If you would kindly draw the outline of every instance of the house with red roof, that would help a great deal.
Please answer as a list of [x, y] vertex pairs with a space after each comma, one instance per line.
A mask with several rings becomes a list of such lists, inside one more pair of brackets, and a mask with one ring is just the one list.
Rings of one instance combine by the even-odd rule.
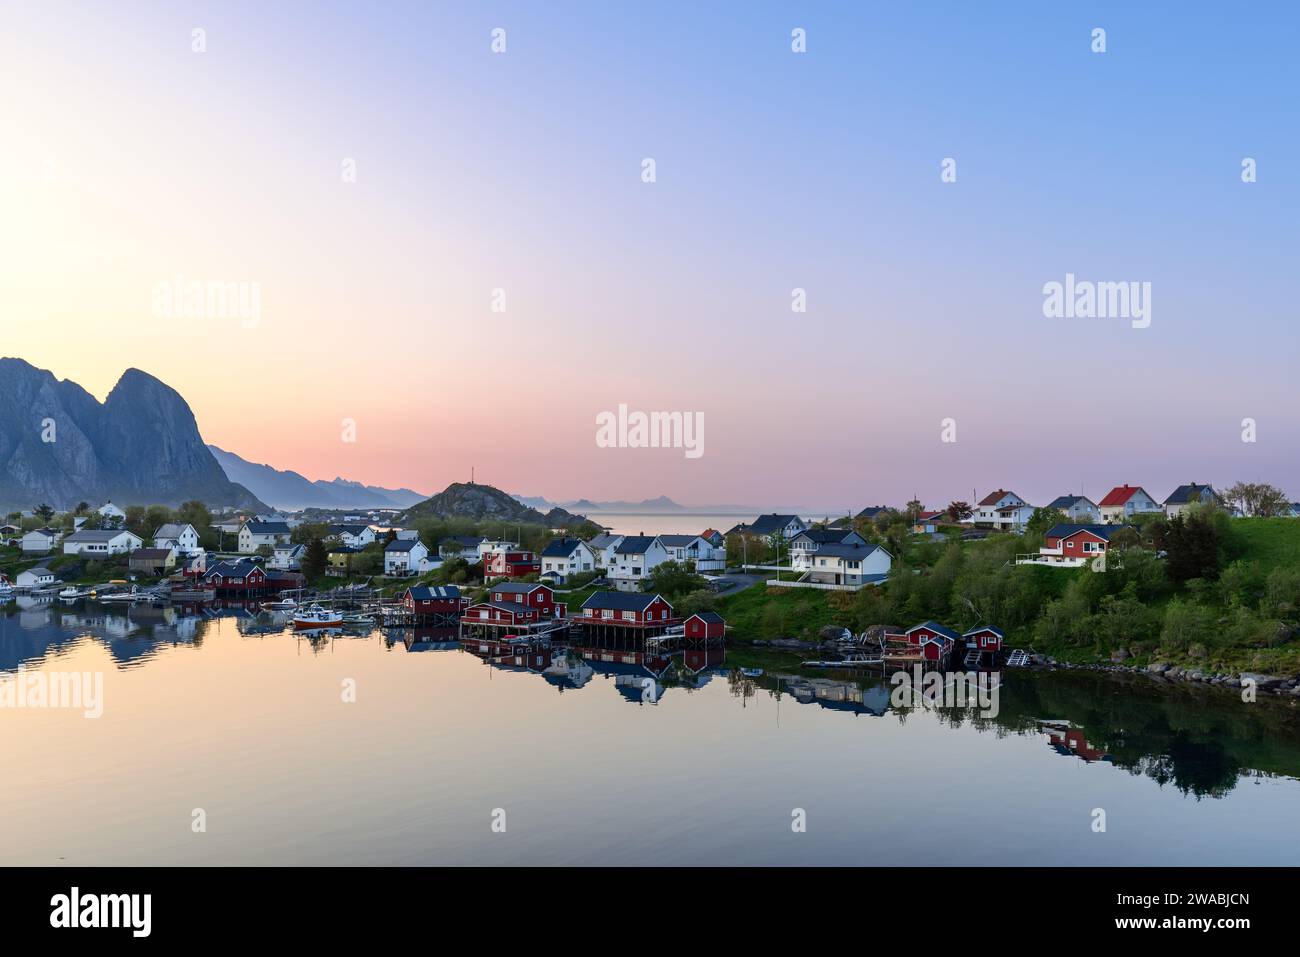
[[1112, 489], [1099, 503], [1102, 522], [1106, 524], [1122, 524], [1131, 519], [1135, 514], [1157, 512], [1163, 512], [1162, 506], [1140, 487], [1126, 484]]

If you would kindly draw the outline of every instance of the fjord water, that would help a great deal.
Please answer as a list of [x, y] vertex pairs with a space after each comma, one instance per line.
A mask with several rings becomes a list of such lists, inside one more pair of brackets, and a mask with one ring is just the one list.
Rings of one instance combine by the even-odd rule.
[[[492, 667], [465, 652], [396, 633], [308, 640], [265, 613], [211, 618], [177, 609], [30, 604], [0, 615], [0, 671], [103, 672], [103, 717], [56, 709], [0, 709], [0, 864], [863, 864], [1294, 864], [1300, 839], [1300, 728], [1292, 708], [1269, 701], [1247, 706], [1228, 693], [1077, 674], [1006, 673], [997, 717], [890, 707], [888, 686], [714, 672], [689, 686], [668, 684], [646, 701], [639, 678], [596, 673], [573, 682]], [[796, 808], [806, 817], [806, 832], [791, 829]], [[1105, 811], [1105, 832], [1094, 831], [1097, 809]], [[191, 827], [200, 808], [207, 830]]]

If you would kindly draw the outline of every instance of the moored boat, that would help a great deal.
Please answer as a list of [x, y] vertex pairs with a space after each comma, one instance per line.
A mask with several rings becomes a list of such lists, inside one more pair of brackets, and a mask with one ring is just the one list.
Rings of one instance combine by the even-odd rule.
[[313, 604], [310, 608], [296, 613], [293, 617], [293, 623], [295, 627], [304, 629], [317, 628], [340, 627], [343, 623], [343, 617], [341, 613], [326, 609], [317, 604]]

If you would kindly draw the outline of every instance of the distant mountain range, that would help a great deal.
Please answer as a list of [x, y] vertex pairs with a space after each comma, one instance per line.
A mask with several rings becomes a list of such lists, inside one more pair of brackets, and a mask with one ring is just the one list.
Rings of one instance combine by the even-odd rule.
[[278, 509], [295, 511], [307, 508], [339, 509], [386, 508], [407, 508], [425, 500], [427, 496], [407, 488], [393, 489], [366, 485], [339, 477], [331, 481], [320, 480], [312, 481], [296, 472], [279, 470], [269, 465], [252, 463], [235, 454], [209, 444], [210, 451], [229, 479], [244, 486], [260, 499]]
[[539, 524], [554, 528], [573, 528], [587, 521], [583, 516], [573, 514], [560, 507], [553, 507], [544, 513], [521, 502], [516, 498], [492, 486], [470, 483], [453, 483], [448, 488], [411, 508], [399, 517], [401, 521], [408, 522], [422, 517], [445, 518], [465, 518], [481, 521], [500, 521], [506, 523]]
[[579, 500], [555, 503], [540, 497], [519, 496], [515, 495], [515, 499], [525, 505], [537, 509], [560, 507], [567, 509], [621, 511], [638, 509], [652, 511], [680, 511], [685, 508], [666, 496], [635, 502], [620, 501], [596, 502], [584, 498]]
[[0, 359], [0, 507], [30, 509], [43, 502], [57, 508], [71, 508], [83, 501], [95, 506], [110, 500], [119, 505], [178, 504], [197, 499], [211, 506], [265, 510], [266, 506], [250, 490], [230, 480], [202, 441], [191, 408], [176, 391], [140, 369], [127, 369], [102, 404], [80, 386], [14, 357]]

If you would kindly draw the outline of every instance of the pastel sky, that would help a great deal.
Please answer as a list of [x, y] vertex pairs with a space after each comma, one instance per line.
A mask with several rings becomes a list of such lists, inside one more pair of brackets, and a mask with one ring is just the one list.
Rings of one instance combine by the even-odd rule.
[[[752, 4], [248, 3], [104, 5], [8, 3], [0, 43], [0, 348], [104, 396], [127, 366], [150, 371], [188, 398], [207, 441], [283, 469], [432, 491], [469, 476], [524, 495], [857, 507], [919, 496], [933, 506], [1008, 486], [1035, 503], [1081, 489], [1096, 499], [1115, 483], [1138, 483], [1162, 499], [1176, 483], [1265, 479], [1300, 495], [1296, 309], [1300, 62], [1294, 54], [1300, 11], [1288, 5], [1073, 3]], [[595, 418], [618, 407], [703, 413], [705, 454], [690, 460], [679, 450], [597, 448]], [[1121, 319], [1045, 318], [1042, 287], [1066, 277], [1152, 283], [1150, 328]], [[260, 322], [156, 317], [154, 288], [174, 279], [260, 284]], [[1257, 160], [1258, 182], [1242, 183], [1242, 158]], [[791, 312], [793, 288], [807, 289], [807, 313]], [[807, 30], [807, 53], [790, 51], [793, 28]], [[943, 158], [957, 160], [957, 182], [940, 182]], [[1093, 27], [1106, 29], [1106, 53], [1091, 52]], [[1242, 442], [1242, 419], [1256, 419], [1258, 441]], [[489, 48], [495, 27], [506, 29], [506, 53]], [[956, 443], [941, 442], [943, 419], [956, 420]], [[192, 52], [193, 28], [206, 30], [206, 53]], [[656, 182], [641, 182], [645, 157], [656, 160]], [[344, 419], [356, 421], [356, 443], [341, 442]], [[492, 312], [493, 289], [504, 289], [506, 311]]]

